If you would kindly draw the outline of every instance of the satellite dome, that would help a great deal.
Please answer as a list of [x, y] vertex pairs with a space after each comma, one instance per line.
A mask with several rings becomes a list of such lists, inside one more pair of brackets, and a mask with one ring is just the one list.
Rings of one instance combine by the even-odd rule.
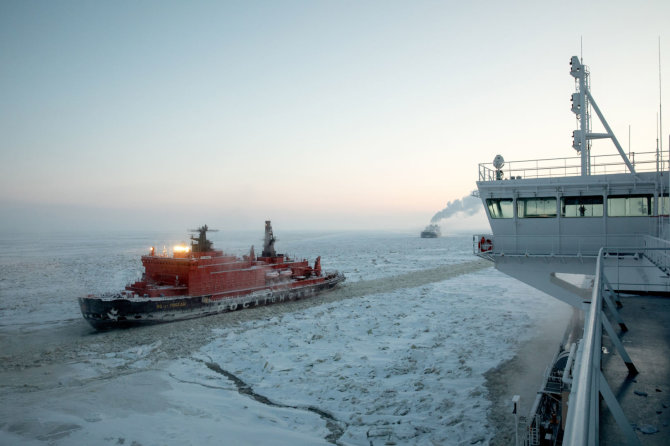
[[496, 155], [493, 161], [493, 164], [496, 169], [501, 169], [504, 165], [504, 158], [499, 154], [497, 155]]

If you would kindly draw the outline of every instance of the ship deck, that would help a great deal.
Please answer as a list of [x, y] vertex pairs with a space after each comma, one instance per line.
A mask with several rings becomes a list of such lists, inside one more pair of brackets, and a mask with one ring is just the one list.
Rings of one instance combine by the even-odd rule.
[[[622, 296], [623, 308], [620, 309], [620, 314], [628, 328], [626, 333], [618, 332], [624, 346], [639, 372], [636, 376], [630, 377], [623, 361], [607, 336], [603, 336], [603, 346], [607, 349], [602, 358], [602, 370], [627, 419], [634, 427], [642, 445], [670, 445], [670, 298], [652, 295], [645, 296]], [[613, 445], [625, 445], [625, 440], [606, 404], [602, 402], [600, 412], [600, 444]], [[644, 434], [640, 429], [647, 426], [659, 431], [655, 433]]]

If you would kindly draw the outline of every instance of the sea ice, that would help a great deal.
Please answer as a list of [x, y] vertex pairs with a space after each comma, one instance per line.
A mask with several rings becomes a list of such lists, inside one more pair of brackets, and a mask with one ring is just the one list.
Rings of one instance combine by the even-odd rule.
[[[14, 241], [1, 259], [0, 332], [3, 349], [0, 370], [0, 444], [51, 444], [56, 445], [131, 444], [261, 444], [272, 438], [272, 444], [311, 445], [337, 441], [341, 444], [453, 444], [489, 441], [494, 434], [486, 419], [490, 408], [483, 374], [513, 356], [520, 342], [532, 335], [533, 319], [553, 310], [546, 306], [546, 296], [473, 261], [469, 237], [427, 240], [400, 234], [325, 233], [281, 238], [281, 251], [312, 259], [321, 254], [326, 269], [339, 269], [349, 276], [341, 289], [320, 298], [160, 326], [94, 334], [79, 315], [75, 299], [78, 294], [120, 288], [138, 275], [138, 256], [155, 241], [145, 235], [101, 241], [83, 237], [49, 240], [45, 247], [30, 248], [31, 239]], [[255, 234], [232, 248], [244, 254], [257, 239]]]

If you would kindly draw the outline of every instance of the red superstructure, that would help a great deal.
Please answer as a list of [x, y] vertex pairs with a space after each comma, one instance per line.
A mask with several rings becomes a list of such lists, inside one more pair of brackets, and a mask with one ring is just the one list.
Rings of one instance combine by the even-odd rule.
[[[320, 258], [316, 259], [314, 267], [309, 266], [307, 260], [295, 261], [282, 254], [276, 254], [272, 251], [263, 250], [265, 255], [254, 258], [253, 248], [248, 256], [241, 259], [235, 256], [224, 254], [221, 250], [200, 250], [201, 245], [208, 249], [212, 244], [204, 238], [208, 228], [204, 226], [198, 230], [202, 236], [193, 239], [191, 250], [176, 250], [171, 257], [156, 254], [152, 247], [150, 255], [141, 256], [145, 271], [143, 279], [125, 288], [143, 297], [161, 297], [185, 295], [191, 296], [210, 295], [214, 298], [252, 292], [270, 287], [284, 285], [289, 281], [294, 281], [293, 286], [298, 286], [323, 280], [321, 273]], [[273, 240], [271, 224], [268, 220], [265, 227], [270, 234], [269, 240]]]

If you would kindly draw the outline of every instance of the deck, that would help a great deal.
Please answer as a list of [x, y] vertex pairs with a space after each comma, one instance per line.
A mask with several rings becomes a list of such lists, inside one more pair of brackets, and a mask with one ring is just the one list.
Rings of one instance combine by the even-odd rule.
[[[619, 311], [629, 330], [623, 334], [619, 329], [619, 336], [640, 374], [633, 377], [628, 377], [628, 370], [609, 339], [603, 335], [603, 346], [607, 351], [602, 357], [602, 367], [604, 375], [630, 423], [637, 427], [636, 432], [642, 445], [670, 445], [670, 298], [657, 296], [629, 296], [622, 298], [623, 307]], [[600, 411], [600, 444], [613, 445], [626, 445], [624, 439], [612, 415], [603, 401]], [[646, 435], [639, 429], [649, 425], [659, 432]]]

